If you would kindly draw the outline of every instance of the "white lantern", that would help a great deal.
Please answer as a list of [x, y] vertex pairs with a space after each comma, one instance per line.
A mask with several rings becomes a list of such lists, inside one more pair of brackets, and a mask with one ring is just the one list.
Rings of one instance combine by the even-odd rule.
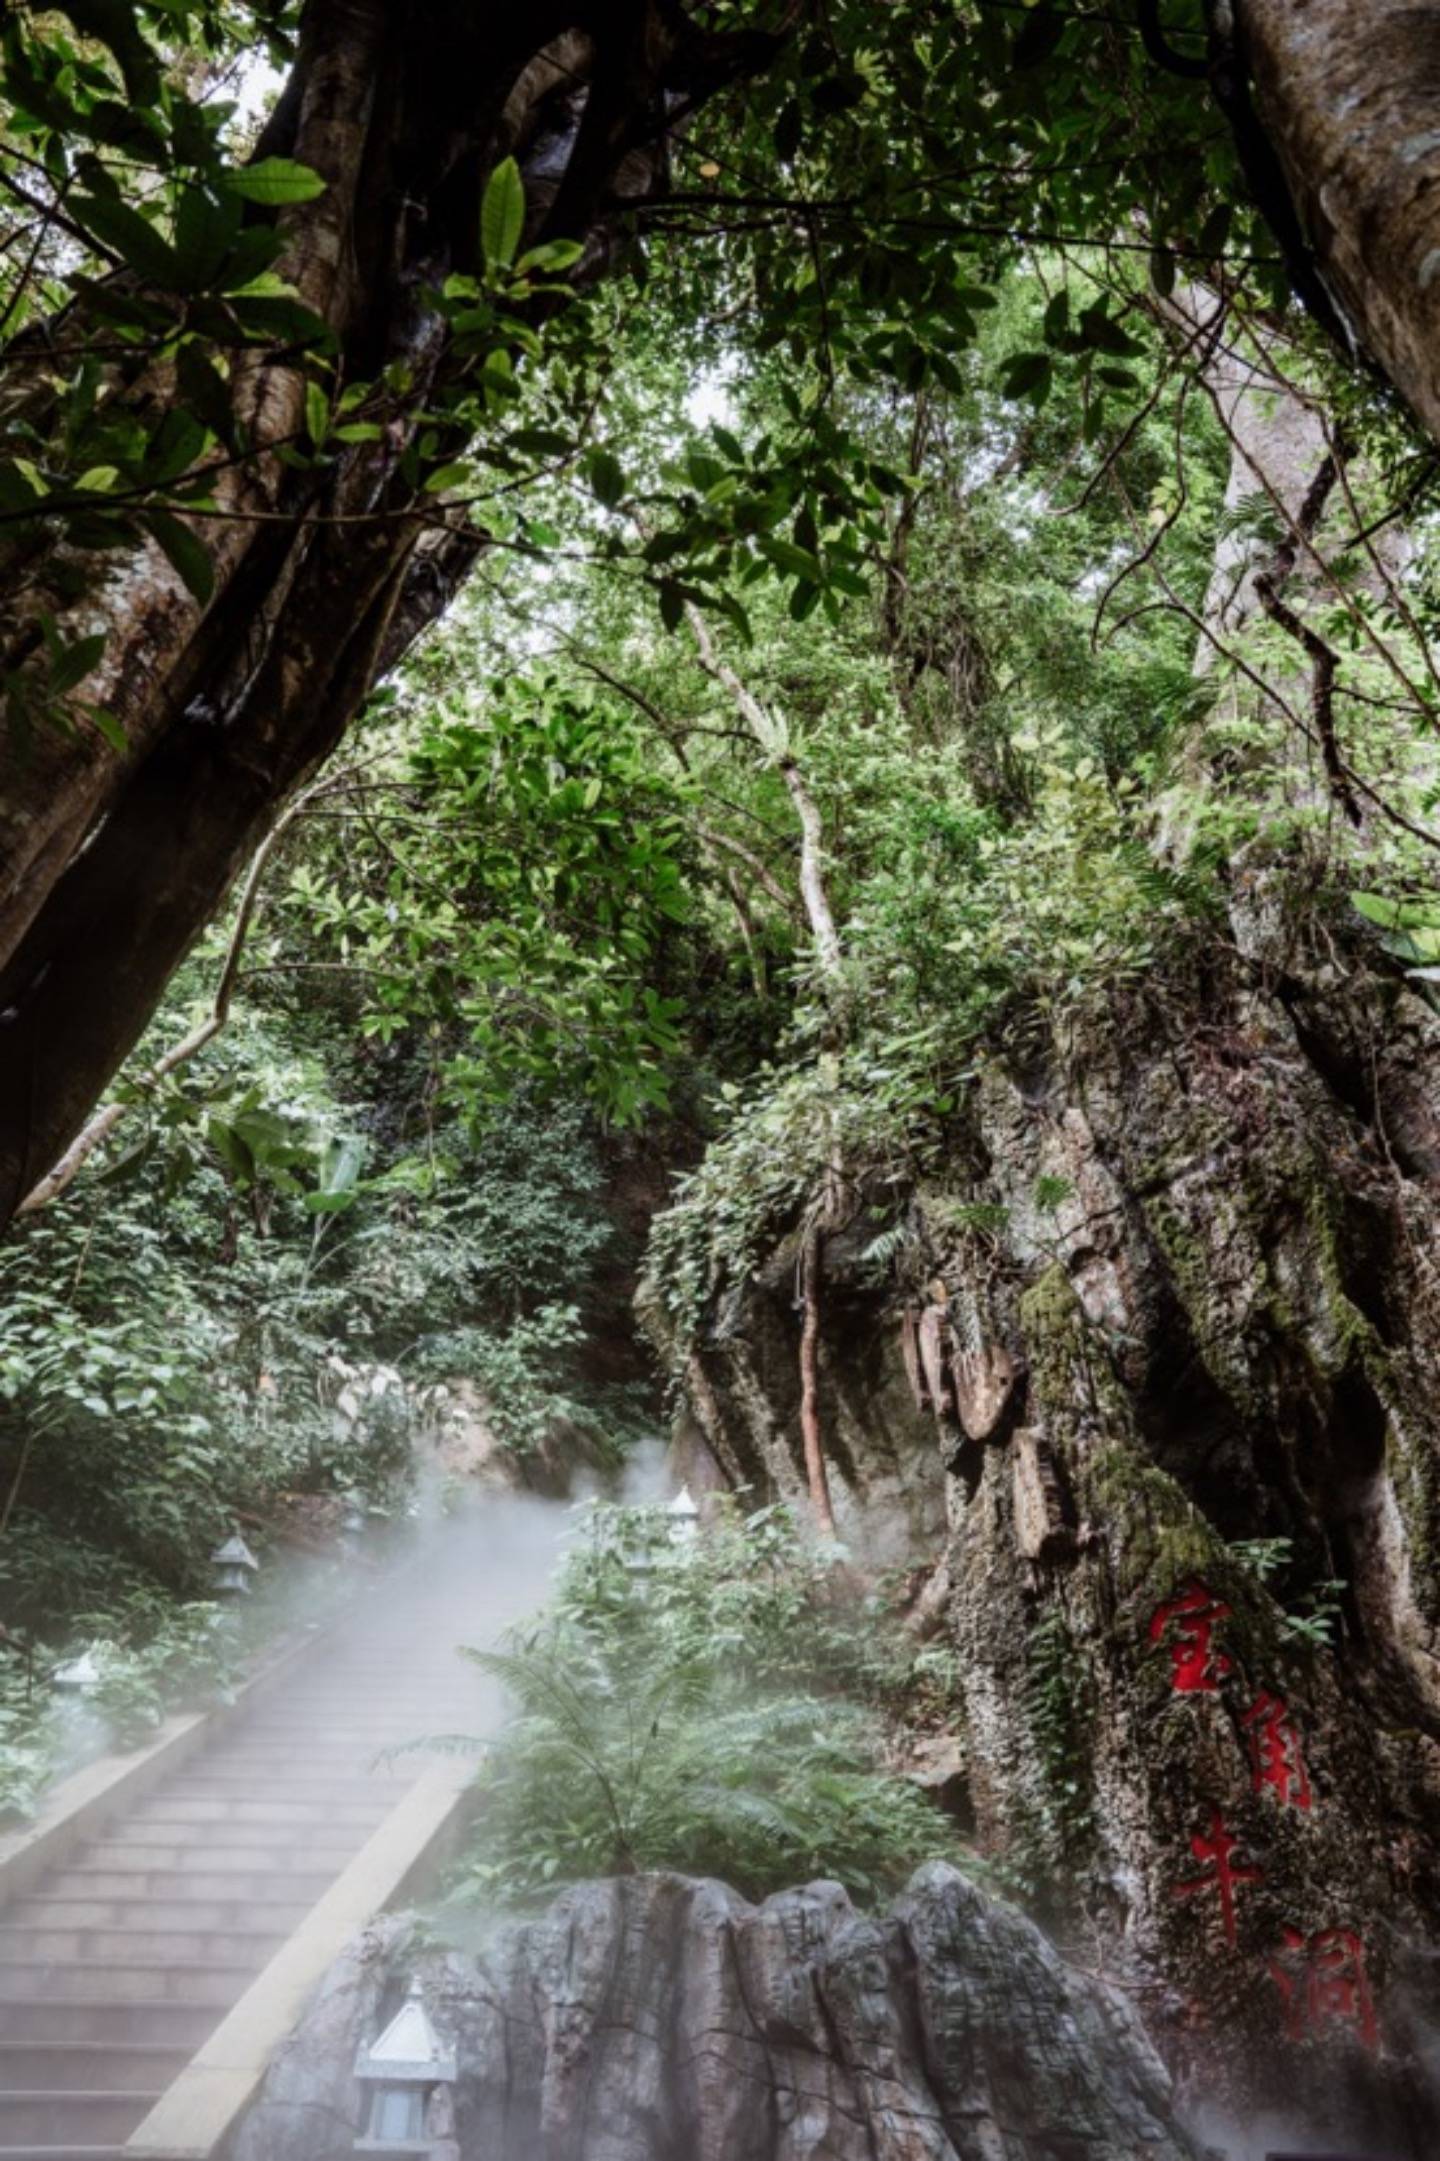
[[55, 1668], [51, 1678], [56, 1689], [77, 1693], [85, 1693], [94, 1689], [100, 1682], [102, 1675], [92, 1649], [87, 1647], [84, 1651]]
[[258, 1569], [258, 1563], [241, 1537], [236, 1532], [211, 1553], [212, 1589], [215, 1595], [228, 1600], [248, 1595], [251, 1589], [250, 1578]]
[[438, 2090], [453, 2085], [457, 2075], [455, 2058], [442, 2047], [425, 2010], [418, 1980], [413, 1980], [404, 2005], [374, 2043], [358, 2051], [354, 2073], [362, 2085], [363, 2107], [360, 2134], [353, 2149], [358, 2153], [399, 2154], [429, 2157], [436, 2151], [436, 2136], [430, 2125]]
[[671, 1544], [681, 1548], [692, 1544], [698, 1536], [699, 1509], [686, 1484], [667, 1506], [668, 1533]]

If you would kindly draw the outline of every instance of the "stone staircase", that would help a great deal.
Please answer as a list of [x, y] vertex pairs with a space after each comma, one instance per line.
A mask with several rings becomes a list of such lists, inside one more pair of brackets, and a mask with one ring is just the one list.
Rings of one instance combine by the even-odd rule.
[[496, 1715], [496, 1693], [454, 1647], [491, 1639], [507, 1614], [482, 1590], [456, 1589], [454, 1569], [412, 1568], [378, 1582], [361, 1618], [345, 1619], [260, 1687], [203, 1748], [127, 1806], [0, 1913], [0, 2161], [115, 2161], [132, 2131], [317, 1900], [434, 1759], [421, 1751], [386, 1760], [382, 1753], [437, 1733], [486, 1731]]

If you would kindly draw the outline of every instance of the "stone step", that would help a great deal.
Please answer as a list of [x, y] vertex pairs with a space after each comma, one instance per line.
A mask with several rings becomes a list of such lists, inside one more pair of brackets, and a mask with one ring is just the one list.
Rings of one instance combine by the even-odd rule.
[[39, 1968], [85, 1965], [129, 1964], [152, 1961], [193, 1960], [201, 1964], [259, 1966], [290, 1932], [284, 1928], [209, 1928], [182, 1924], [171, 1928], [70, 1928], [0, 1924], [0, 1966], [26, 1964]]
[[327, 1745], [345, 1745], [425, 1727], [429, 1721], [462, 1719], [482, 1706], [463, 1697], [438, 1693], [433, 1696], [412, 1696], [398, 1703], [373, 1702], [367, 1709], [336, 1718], [334, 1705], [322, 1699], [297, 1707], [293, 1719], [234, 1729], [225, 1739], [231, 1742], [252, 1738], [302, 1754], [321, 1734]]
[[9, 2039], [0, 2033], [0, 2094], [33, 2088], [123, 2091], [148, 2094], [164, 2090], [185, 2066], [194, 2049], [161, 2041], [120, 2043], [80, 2041], [68, 2045]]
[[182, 2048], [190, 2055], [209, 2035], [235, 1994], [232, 1986], [222, 2005], [160, 1999], [155, 1993], [127, 2000], [77, 1995], [70, 2000], [40, 1999], [32, 1994], [18, 2000], [0, 2001], [0, 2045], [24, 2048], [39, 2043], [59, 2048], [128, 2047], [151, 2044]]
[[79, 1865], [45, 1877], [43, 1895], [46, 1900], [150, 1901], [203, 1900], [292, 1903], [306, 1911], [332, 1883], [340, 1868], [286, 1868], [263, 1854], [247, 1856], [245, 1866], [196, 1866], [192, 1868], [156, 1869], [143, 1860], [132, 1866], [113, 1865], [106, 1867]]
[[[394, 1712], [342, 1727], [332, 1727], [319, 1706], [314, 1717], [287, 1733], [259, 1733], [253, 1742], [244, 1736], [244, 1746], [266, 1749], [266, 1759], [279, 1763], [305, 1763], [319, 1736], [323, 1746], [337, 1755], [349, 1749], [358, 1756], [373, 1748], [400, 1748], [404, 1742], [422, 1742], [428, 1733], [463, 1733], [470, 1709], [450, 1702], [427, 1705], [412, 1705], [408, 1712]], [[242, 1746], [241, 1735], [234, 1735], [234, 1747]]]
[[0, 2161], [125, 2161], [125, 2148], [121, 2146], [0, 2146]]
[[12, 2003], [90, 2001], [121, 2003], [166, 1999], [188, 2005], [212, 2007], [218, 2012], [231, 2006], [263, 1961], [232, 1957], [200, 1961], [171, 1957], [159, 1959], [126, 1958], [125, 1963], [61, 1962], [42, 1967], [28, 1961], [20, 1963], [0, 1961], [0, 2029], [5, 2023], [4, 2005]]
[[339, 1870], [362, 1843], [362, 1834], [326, 1837], [307, 1834], [301, 1846], [265, 1835], [270, 1827], [239, 1826], [233, 1836], [213, 1839], [214, 1825], [137, 1826], [128, 1820], [84, 1850], [85, 1864], [98, 1867], [254, 1869], [309, 1865]]
[[197, 1830], [219, 1824], [288, 1827], [303, 1825], [348, 1826], [352, 1824], [373, 1827], [385, 1811], [378, 1803], [369, 1801], [319, 1802], [289, 1802], [274, 1800], [175, 1795], [166, 1790], [143, 1801], [127, 1820], [131, 1826], [195, 1826]]
[[38, 2144], [62, 2139], [67, 2143], [93, 2144], [124, 2142], [159, 2096], [159, 2088], [148, 2093], [136, 2091], [37, 2090], [0, 2093], [0, 2153], [15, 2145]]
[[415, 1782], [418, 1773], [400, 1777], [358, 1765], [343, 1777], [328, 1774], [322, 1777], [288, 1776], [274, 1779], [224, 1767], [168, 1782], [162, 1791], [166, 1799], [216, 1798], [309, 1804], [393, 1802], [401, 1798]]
[[308, 1910], [313, 1900], [278, 1901], [262, 1897], [207, 1897], [198, 1893], [169, 1899], [70, 1897], [57, 1894], [48, 1884], [44, 1895], [18, 1900], [4, 1910], [0, 1926], [42, 1932], [112, 1930], [262, 1933], [289, 1934]]
[[[414, 1712], [406, 1716], [382, 1718], [364, 1726], [328, 1732], [327, 1743], [336, 1758], [351, 1757], [361, 1761], [383, 1750], [408, 1749], [432, 1736], [467, 1731], [467, 1713], [452, 1705]], [[266, 1759], [298, 1766], [310, 1761], [309, 1751], [315, 1732], [325, 1713], [317, 1706], [313, 1723], [290, 1736], [265, 1740]]]
[[199, 1773], [214, 1771], [227, 1777], [245, 1776], [257, 1782], [337, 1783], [375, 1767], [388, 1770], [390, 1775], [405, 1776], [410, 1754], [395, 1758], [392, 1766], [379, 1762], [385, 1744], [357, 1743], [331, 1751], [313, 1752], [302, 1758], [297, 1751], [276, 1751], [272, 1754], [258, 1750], [228, 1751], [196, 1759]]

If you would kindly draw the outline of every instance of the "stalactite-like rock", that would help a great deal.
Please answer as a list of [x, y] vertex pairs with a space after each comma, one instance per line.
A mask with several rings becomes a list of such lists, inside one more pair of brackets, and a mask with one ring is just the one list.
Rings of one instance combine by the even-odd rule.
[[458, 2057], [455, 2122], [459, 2161], [1198, 2161], [1202, 2151], [1175, 2119], [1167, 2076], [1123, 1996], [1067, 1966], [1032, 1923], [946, 1866], [929, 1864], [880, 1917], [860, 1916], [837, 1884], [816, 1883], [751, 1906], [720, 1884], [664, 1874], [582, 1885], [564, 1894], [542, 1919], [501, 1931], [478, 1957], [430, 1952], [408, 1959], [404, 1924], [384, 1923], [333, 1969], [309, 2015], [277, 2061], [235, 2144], [233, 2161], [349, 2161], [360, 2102], [352, 2064], [414, 1972], [422, 1976], [431, 2015]]

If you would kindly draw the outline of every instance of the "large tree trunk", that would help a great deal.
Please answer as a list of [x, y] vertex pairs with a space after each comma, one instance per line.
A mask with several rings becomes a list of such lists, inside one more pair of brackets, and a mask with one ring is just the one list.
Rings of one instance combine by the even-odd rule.
[[1382, 367], [1432, 435], [1440, 437], [1440, 379], [1434, 359], [1440, 344], [1440, 139], [1434, 124], [1440, 77], [1440, 6], [1429, 0], [1371, 0], [1360, 10], [1349, 0], [1241, 0], [1237, 13], [1256, 87], [1260, 120], [1278, 154], [1319, 272], [1357, 340]]
[[[215, 475], [218, 515], [199, 526], [213, 562], [215, 596], [202, 608], [152, 544], [94, 577], [80, 602], [64, 600], [65, 550], [11, 563], [1, 636], [8, 665], [32, 651], [45, 613], [69, 636], [106, 631], [107, 653], [86, 694], [115, 714], [126, 735], [123, 753], [93, 734], [41, 733], [0, 789], [0, 1224], [56, 1159], [142, 1031], [169, 976], [287, 796], [333, 749], [378, 673], [442, 607], [477, 550], [474, 533], [437, 526], [437, 505], [398, 466], [417, 413], [440, 378], [464, 374], [425, 295], [450, 272], [476, 269], [481, 198], [494, 164], [514, 154], [526, 178], [527, 242], [563, 235], [587, 243], [580, 276], [603, 271], [613, 207], [663, 184], [667, 119], [678, 95], [689, 105], [770, 49], [769, 40], [706, 37], [658, 0], [592, 0], [525, 11], [397, 9], [380, 0], [310, 0], [296, 69], [259, 147], [311, 166], [328, 184], [319, 199], [283, 213], [287, 250], [278, 267], [336, 336], [341, 381], [372, 381], [389, 362], [408, 366], [412, 386], [378, 442], [355, 445], [325, 467], [296, 472], [276, 452], [301, 427], [306, 377], [292, 354], [236, 368], [233, 396], [254, 454]], [[174, 399], [175, 383], [155, 367], [125, 393], [152, 413]]]

